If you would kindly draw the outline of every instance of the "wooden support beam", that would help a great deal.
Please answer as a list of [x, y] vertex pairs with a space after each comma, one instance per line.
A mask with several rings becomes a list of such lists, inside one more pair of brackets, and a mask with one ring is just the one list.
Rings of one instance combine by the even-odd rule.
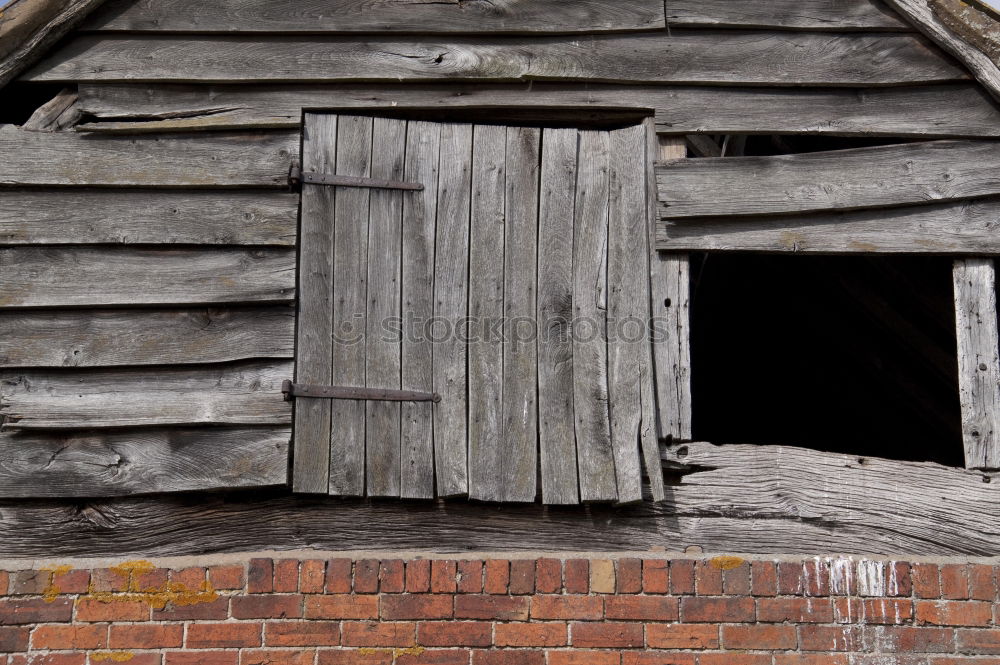
[[957, 326], [959, 378], [962, 413], [962, 427], [965, 450], [966, 467], [972, 469], [1000, 469], [1000, 366], [998, 325], [996, 306], [996, 279], [993, 259], [974, 258], [956, 260], [954, 266], [955, 305]]

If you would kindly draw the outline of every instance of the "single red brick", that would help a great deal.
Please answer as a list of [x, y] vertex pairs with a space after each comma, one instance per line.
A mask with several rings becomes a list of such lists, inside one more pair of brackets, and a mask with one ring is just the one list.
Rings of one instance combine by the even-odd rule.
[[782, 598], [761, 598], [757, 600], [757, 621], [767, 623], [829, 623], [833, 622], [833, 604], [829, 598], [810, 598], [784, 597]]
[[620, 665], [621, 656], [618, 652], [606, 651], [595, 651], [572, 650], [568, 651], [547, 651], [547, 661], [548, 665]]
[[541, 620], [601, 620], [603, 616], [603, 605], [602, 598], [593, 596], [581, 596], [569, 595], [565, 596], [548, 595], [532, 597], [531, 618]]
[[841, 654], [775, 654], [775, 665], [848, 665], [850, 661], [847, 655]]
[[379, 573], [380, 583], [380, 589], [382, 593], [402, 593], [405, 589], [405, 565], [403, 561], [398, 559], [381, 561]]
[[967, 601], [917, 601], [915, 611], [915, 616], [917, 623], [944, 626], [974, 626], [985, 627], [989, 626], [992, 620], [992, 604], [987, 602]]
[[106, 665], [109, 661], [114, 663], [114, 658], [131, 653], [131, 657], [127, 662], [131, 665], [162, 665], [162, 655], [159, 653], [152, 653], [146, 652], [142, 653], [128, 652], [117, 652], [103, 653], [98, 652], [90, 654], [90, 665]]
[[187, 605], [178, 605], [170, 604], [162, 609], [154, 609], [152, 613], [152, 621], [197, 621], [208, 620], [213, 621], [224, 620], [228, 617], [229, 607], [229, 597], [221, 596], [209, 602], [200, 602]]
[[892, 563], [886, 567], [887, 581], [886, 583], [887, 595], [897, 597], [908, 597], [912, 595], [913, 590], [911, 572], [911, 565], [906, 562], [897, 562]]
[[313, 595], [305, 596], [304, 617], [308, 619], [378, 619], [379, 597], [371, 595], [364, 595], [360, 596], [341, 594], [319, 596]]
[[325, 573], [326, 561], [313, 559], [302, 561], [300, 571], [300, 576], [299, 591], [302, 593], [323, 593], [325, 584]]
[[562, 586], [562, 564], [560, 560], [548, 558], [538, 559], [536, 566], [536, 572], [535, 589], [536, 593], [560, 593]]
[[959, 652], [977, 654], [1000, 654], [1000, 629], [959, 629], [956, 633], [957, 648]]
[[695, 665], [696, 661], [696, 655], [692, 653], [681, 654], [677, 653], [658, 653], [649, 651], [641, 652], [630, 651], [632, 652], [623, 652], [622, 657], [622, 665]]
[[881, 598], [864, 598], [861, 605], [863, 613], [859, 620], [868, 624], [881, 624], [896, 625], [909, 623], [913, 616], [913, 603], [911, 599]]
[[75, 619], [81, 622], [137, 621], [144, 621], [150, 618], [150, 606], [142, 601], [126, 600], [126, 596], [120, 599], [116, 597], [110, 602], [106, 602], [92, 598], [81, 598], [77, 600]]
[[589, 561], [585, 559], [570, 559], [565, 561], [565, 592], [569, 594], [585, 594], [589, 593], [589, 584], [590, 570]]
[[447, 619], [453, 617], [453, 595], [403, 595], [399, 596], [382, 596], [381, 618], [391, 620], [430, 619]]
[[939, 570], [937, 564], [931, 564], [919, 563], [912, 566], [911, 577], [915, 596], [919, 598], [939, 598], [941, 595], [941, 591], [939, 579]]
[[799, 627], [800, 649], [804, 651], [827, 651], [838, 652], [857, 651], [862, 648], [862, 628], [858, 626], [825, 626], [803, 625]]
[[0, 625], [22, 625], [40, 623], [56, 623], [67, 622], [71, 620], [73, 608], [71, 600], [64, 598], [59, 598], [51, 602], [37, 598], [31, 599], [10, 598], [0, 600]]
[[767, 561], [755, 561], [751, 563], [751, 593], [755, 596], [769, 597], [777, 595], [777, 567], [775, 562]]
[[801, 563], [784, 561], [777, 564], [778, 587], [778, 593], [781, 595], [801, 595], [803, 592], [803, 567]]
[[457, 589], [457, 565], [455, 561], [434, 560], [431, 564], [431, 593], [455, 593]]
[[942, 598], [951, 599], [966, 600], [970, 598], [969, 589], [968, 567], [963, 564], [945, 564], [940, 567], [942, 594]]
[[511, 561], [510, 576], [509, 593], [515, 595], [525, 595], [534, 593], [535, 589], [535, 561], [528, 559], [520, 559]]
[[735, 567], [723, 570], [723, 589], [725, 594], [730, 595], [749, 595], [751, 591], [750, 584], [750, 565], [747, 561]]
[[727, 652], [723, 653], [706, 653], [699, 656], [699, 665], [772, 665], [771, 655], [765, 654], [749, 654]]
[[930, 627], [887, 626], [874, 630], [868, 630], [864, 632], [864, 649], [868, 652], [875, 652], [904, 654], [927, 653], [949, 653], [955, 650], [954, 629]]
[[179, 652], [165, 652], [165, 658], [164, 665], [236, 665], [238, 661], [238, 651], [181, 651]]
[[803, 561], [801, 565], [802, 579], [802, 592], [805, 596], [814, 597], [830, 596], [831, 565], [829, 561], [817, 557]]
[[115, 625], [111, 627], [108, 645], [110, 649], [145, 649], [178, 648], [183, 645], [184, 627], [180, 624], [140, 624], [136, 625]]
[[676, 621], [679, 615], [678, 604], [678, 599], [674, 597], [654, 596], [608, 596], [605, 600], [605, 615], [607, 619], [616, 620], [641, 621]]
[[169, 571], [169, 578], [171, 583], [181, 585], [186, 589], [196, 591], [205, 588], [205, 583], [207, 579], [207, 570], [202, 567], [190, 567], [179, 570], [173, 570]]
[[352, 588], [352, 582], [353, 562], [349, 559], [332, 559], [327, 562], [326, 586], [325, 588], [327, 593], [336, 594], [346, 594], [351, 592]]
[[412, 593], [424, 593], [430, 591], [430, 585], [431, 563], [429, 560], [415, 560], [406, 562], [406, 591]]
[[213, 589], [222, 590], [242, 590], [246, 585], [246, 577], [244, 565], [219, 565], [208, 568], [209, 581]]
[[7, 595], [9, 588], [9, 573], [6, 571], [0, 571], [0, 596]]
[[315, 651], [298, 649], [299, 650], [259, 650], [243, 650], [240, 654], [240, 665], [313, 665], [315, 658]]
[[495, 645], [499, 647], [548, 647], [565, 646], [568, 642], [567, 624], [563, 622], [543, 622], [526, 624], [510, 623], [498, 623], [495, 627]]
[[797, 634], [794, 626], [786, 625], [722, 625], [722, 644], [726, 649], [749, 650], [766, 650], [795, 649], [797, 645]]
[[257, 622], [247, 623], [193, 623], [188, 625], [186, 647], [193, 649], [207, 649], [257, 647], [261, 646], [262, 624]]
[[617, 560], [617, 581], [616, 592], [619, 594], [639, 594], [642, 590], [642, 560], [635, 558], [625, 558]]
[[488, 622], [462, 621], [455, 622], [422, 622], [418, 624], [417, 633], [417, 643], [422, 646], [438, 647], [465, 646], [488, 646], [492, 644], [492, 624]]
[[677, 595], [689, 595], [695, 593], [695, 561], [680, 559], [670, 561], [670, 583], [671, 593]]
[[297, 591], [299, 582], [299, 561], [294, 559], [283, 559], [274, 563], [274, 572], [273, 591], [277, 593], [289, 593]]
[[468, 665], [471, 655], [470, 651], [466, 650], [442, 650], [427, 650], [419, 653], [413, 652], [404, 652], [398, 655], [395, 661], [396, 665]]
[[696, 568], [696, 592], [698, 595], [711, 596], [722, 595], [723, 591], [723, 571], [708, 561], [697, 561]]
[[[30, 628], [26, 627], [0, 627], [0, 654], [12, 652], [27, 651], [29, 643]], [[74, 646], [65, 647], [51, 646], [42, 646], [37, 648], [53, 649], [64, 648], [79, 648]], [[2, 656], [0, 656], [0, 662], [2, 662]]]
[[529, 616], [529, 599], [525, 597], [516, 597], [493, 595], [457, 595], [455, 599], [455, 618], [506, 621], [527, 621]]
[[653, 648], [676, 649], [716, 649], [720, 647], [719, 630], [719, 625], [652, 624], [647, 624], [646, 629], [648, 646]]
[[970, 564], [969, 568], [970, 588], [970, 598], [974, 600], [993, 601], [997, 599], [997, 587], [995, 579], [993, 567], [991, 566], [979, 564]]
[[121, 570], [105, 568], [93, 569], [91, 575], [91, 590], [97, 592], [119, 592], [126, 591], [128, 587], [129, 575]]
[[274, 589], [273, 576], [274, 568], [272, 559], [259, 558], [255, 558], [250, 560], [248, 568], [247, 579], [247, 589], [249, 593], [271, 593]]
[[9, 595], [40, 595], [44, 593], [49, 584], [51, 573], [35, 570], [24, 570], [11, 573], [9, 577]]
[[231, 613], [233, 618], [238, 619], [285, 618], [298, 618], [302, 617], [303, 596], [297, 595], [253, 595], [233, 597], [231, 601]]
[[339, 621], [308, 621], [266, 622], [264, 636], [264, 644], [269, 647], [305, 647], [340, 646], [341, 629]]
[[466, 560], [458, 562], [458, 582], [457, 589], [459, 593], [469, 593], [478, 594], [482, 593], [483, 587], [483, 562], [478, 560]]
[[725, 597], [717, 598], [695, 597], [686, 597], [681, 599], [681, 620], [687, 623], [722, 623], [753, 622], [755, 617], [755, 607], [753, 598]]
[[391, 665], [393, 661], [393, 650], [379, 650], [363, 649], [359, 650], [346, 649], [342, 650], [320, 650], [318, 654], [317, 665]]
[[544, 652], [538, 651], [530, 651], [519, 649], [517, 650], [500, 650], [478, 651], [473, 651], [473, 665], [544, 665], [545, 661], [545, 656]]
[[646, 594], [665, 594], [669, 593], [669, 569], [667, 561], [660, 559], [647, 559], [642, 561], [642, 592]]
[[507, 560], [487, 560], [485, 563], [485, 576], [484, 589], [486, 593], [493, 594], [506, 594], [508, 591], [510, 562]]
[[379, 579], [380, 561], [376, 560], [367, 559], [356, 561], [354, 568], [354, 592], [366, 594], [377, 593], [379, 586]]
[[342, 638], [343, 646], [374, 647], [410, 647], [416, 644], [416, 624], [411, 622], [344, 622], [342, 628], [343, 633]]
[[131, 590], [135, 590], [151, 592], [160, 591], [165, 589], [169, 580], [169, 570], [164, 568], [155, 568], [150, 570], [132, 571], [132, 578], [129, 583]]
[[572, 623], [570, 629], [573, 647], [596, 648], [638, 648], [644, 646], [644, 633], [642, 624], [634, 623], [603, 622], [599, 623]]
[[88, 592], [90, 584], [90, 571], [74, 569], [64, 572], [55, 572], [51, 573], [51, 581], [52, 589], [46, 589], [45, 592], [54, 592], [58, 594], [82, 594]]

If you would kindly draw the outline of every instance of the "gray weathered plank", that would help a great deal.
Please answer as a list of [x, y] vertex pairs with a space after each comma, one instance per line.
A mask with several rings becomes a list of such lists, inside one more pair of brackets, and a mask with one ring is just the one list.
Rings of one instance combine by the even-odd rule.
[[34, 131], [61, 131], [73, 125], [81, 116], [78, 106], [79, 93], [68, 87], [62, 90], [52, 99], [35, 110], [29, 118], [21, 125], [22, 129]]
[[541, 132], [538, 128], [507, 127], [506, 150], [504, 285], [503, 409], [501, 438], [498, 444], [501, 463], [500, 500], [506, 502], [533, 502], [537, 495], [538, 457], [537, 350], [536, 343], [537, 261], [539, 181], [541, 142]]
[[0, 299], [0, 308], [133, 306], [140, 305], [175, 305], [256, 302], [291, 302], [295, 296], [295, 251], [288, 249], [265, 249], [253, 250], [231, 249], [153, 250], [122, 248], [53, 248], [17, 247], [0, 249], [0, 281], [4, 286]]
[[470, 498], [483, 501], [499, 501], [502, 463], [501, 452], [503, 400], [503, 332], [501, 326], [504, 315], [504, 254], [505, 234], [506, 131], [504, 127], [493, 125], [476, 125], [474, 129], [470, 233], [469, 314], [477, 332], [470, 336], [468, 361], [469, 407], [468, 469]]
[[758, 0], [666, 0], [667, 24], [672, 27], [716, 26], [721, 27], [849, 31], [872, 30], [913, 30], [911, 26], [879, 0], [841, 0], [837, 2], [826, 0], [771, 0], [765, 3]]
[[[366, 386], [367, 276], [370, 205], [370, 190], [363, 188], [338, 188], [334, 203], [333, 294], [333, 323], [332, 386]], [[361, 401], [333, 400], [331, 412], [332, 429], [331, 435], [329, 492], [333, 495], [360, 496], [365, 495], [365, 437], [366, 403]], [[373, 118], [341, 115], [337, 121], [337, 145], [335, 175], [371, 177]]]
[[144, 191], [23, 189], [3, 191], [3, 205], [0, 209], [0, 245], [168, 244], [294, 246], [297, 221], [298, 195], [275, 191]]
[[573, 270], [574, 289], [573, 298], [574, 323], [573, 340], [574, 404], [578, 468], [581, 499], [585, 502], [614, 501], [618, 498], [610, 430], [607, 376], [607, 259], [609, 211], [609, 138], [607, 133], [595, 131], [581, 131], [579, 137], [579, 160], [576, 189]]
[[545, 129], [543, 133], [539, 211], [537, 328], [538, 334], [538, 420], [542, 499], [545, 504], [579, 504], [579, 488], [574, 426], [573, 305], [574, 290], [573, 271], [574, 229], [577, 170], [578, 132], [574, 129]]
[[887, 207], [1000, 194], [1000, 182], [991, 175], [1000, 167], [1000, 143], [981, 141], [937, 141], [908, 144], [780, 156], [678, 160], [657, 166], [657, 178], [660, 191], [661, 216], [671, 218], [734, 215], [760, 215], [825, 210]]
[[179, 124], [189, 129], [299, 128], [303, 108], [366, 107], [495, 109], [503, 106], [581, 109], [581, 113], [596, 113], [595, 108], [654, 109], [658, 132], [676, 134], [704, 133], [715, 134], [822, 134], [942, 138], [1000, 136], [1000, 109], [979, 85], [967, 83], [912, 87], [860, 89], [812, 89], [626, 86], [590, 83], [585, 87], [557, 83], [505, 84], [430, 84], [418, 86], [387, 82], [382, 84], [227, 86], [153, 85], [84, 83], [79, 86], [82, 110], [100, 120], [81, 127], [87, 131], [163, 132]]
[[[333, 214], [337, 190], [331, 187], [304, 185], [301, 196], [301, 241], [299, 273], [299, 309], [296, 378], [297, 382], [320, 385], [330, 385], [332, 380], [333, 328], [333, 225], [330, 221]], [[329, 488], [331, 421], [332, 404], [330, 400], [302, 398], [296, 400], [294, 437], [292, 486], [295, 492], [326, 494]], [[302, 154], [303, 168], [308, 171], [334, 172], [336, 166], [337, 130], [337, 116], [328, 114], [307, 114], [305, 118]]]
[[437, 496], [446, 497], [468, 494], [467, 447], [468, 431], [467, 414], [467, 347], [463, 330], [468, 311], [469, 258], [471, 187], [471, 162], [473, 150], [473, 126], [466, 124], [443, 124], [441, 128], [437, 204], [437, 215], [434, 269], [434, 324], [430, 331], [433, 336], [433, 390], [443, 398], [433, 409], [434, 450]]
[[62, 370], [48, 369], [5, 371], [0, 379], [0, 417], [6, 418], [3, 429], [72, 429], [180, 425], [214, 425], [225, 424], [256, 425], [287, 424], [291, 423], [291, 405], [282, 399], [281, 382], [291, 376], [292, 362], [283, 360], [244, 362], [230, 365], [162, 369], [152, 373], [147, 369]]
[[189, 428], [90, 433], [0, 433], [0, 498], [106, 497], [282, 485], [287, 482], [288, 454], [291, 431], [287, 428]]
[[957, 259], [953, 266], [958, 349], [958, 367], [962, 415], [962, 427], [966, 467], [972, 469], [1000, 469], [1000, 347], [996, 303], [996, 279], [993, 259]]
[[946, 82], [969, 79], [967, 71], [919, 35], [899, 33], [845, 33], [730, 31], [693, 31], [677, 29], [668, 34], [592, 35], [570, 40], [563, 37], [506, 37], [437, 39], [429, 36], [402, 40], [375, 38], [360, 42], [356, 37], [194, 36], [112, 36], [97, 34], [79, 36], [21, 77], [30, 81], [144, 81], [181, 82], [417, 80], [584, 80], [598, 82], [658, 82], [681, 83], [872, 86]]
[[648, 274], [648, 232], [646, 186], [645, 134], [642, 126], [610, 132], [609, 153], [609, 218], [607, 270], [608, 296], [608, 391], [612, 448], [614, 455], [619, 503], [639, 502], [642, 498], [639, 444], [655, 427], [650, 413], [644, 413], [642, 396], [644, 359], [648, 342], [647, 325], [649, 307]]
[[430, 2], [415, 0], [390, 1], [350, 0], [333, 4], [316, 1], [273, 0], [266, 3], [230, 0], [207, 3], [194, 0], [182, 0], [169, 7], [157, 2], [114, 0], [88, 21], [82, 29], [105, 31], [244, 32], [367, 33], [569, 33], [660, 29], [664, 27], [663, 4], [657, 0], [632, 0], [626, 4], [615, 0], [580, 0], [570, 3], [559, 0], [508, 0], [500, 3], [487, 0]]
[[293, 358], [294, 349], [295, 311], [287, 306], [272, 307], [159, 310], [113, 310], [0, 312], [0, 367], [89, 367], [155, 365], [179, 365], [223, 362], [256, 358]]
[[298, 132], [241, 133], [206, 135], [175, 135], [151, 138], [102, 137], [96, 138], [69, 132], [44, 133], [21, 130], [11, 125], [0, 125], [0, 185], [55, 185], [153, 187], [287, 187], [289, 170], [293, 156], [298, 154]]
[[1000, 236], [995, 232], [1000, 218], [1000, 200], [991, 198], [883, 209], [744, 218], [696, 218], [660, 221], [657, 226], [657, 245], [659, 249], [675, 251], [751, 251], [813, 253], [911, 253], [1000, 255]]
[[[403, 191], [372, 190], [370, 194], [370, 215], [368, 229], [368, 278], [366, 350], [366, 384], [371, 387], [399, 389], [401, 377], [401, 340], [399, 328], [393, 321], [398, 321], [401, 313], [401, 254]], [[399, 403], [369, 402], [366, 408], [365, 448], [367, 485], [366, 496], [400, 496], [400, 442], [401, 412]], [[399, 181], [403, 180], [406, 139], [406, 121], [376, 117], [373, 122], [371, 176], [375, 178]]]
[[[401, 387], [406, 390], [430, 391], [433, 387], [432, 346], [425, 327], [434, 310], [435, 228], [436, 224], [438, 167], [440, 148], [440, 125], [426, 122], [409, 122], [407, 129], [405, 180], [423, 183], [424, 190], [406, 194], [403, 200], [402, 241], [402, 280], [403, 334]], [[432, 406], [428, 403], [403, 403], [401, 433], [401, 497], [406, 498], [434, 498], [434, 448], [432, 426]]]

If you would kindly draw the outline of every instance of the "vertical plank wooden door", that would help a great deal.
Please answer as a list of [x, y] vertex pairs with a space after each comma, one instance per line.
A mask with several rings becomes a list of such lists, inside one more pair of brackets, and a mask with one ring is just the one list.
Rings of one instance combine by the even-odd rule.
[[[650, 339], [650, 247], [648, 127], [639, 126], [613, 131], [439, 123], [312, 113], [307, 118], [302, 172], [362, 178], [361, 187], [303, 184], [297, 383], [437, 393], [439, 401], [390, 402], [297, 397], [293, 487], [299, 492], [414, 499], [462, 497], [491, 502], [636, 502], [643, 497], [643, 451], [653, 497], [664, 496], [658, 453]], [[417, 190], [387, 189], [377, 181], [415, 182]]]

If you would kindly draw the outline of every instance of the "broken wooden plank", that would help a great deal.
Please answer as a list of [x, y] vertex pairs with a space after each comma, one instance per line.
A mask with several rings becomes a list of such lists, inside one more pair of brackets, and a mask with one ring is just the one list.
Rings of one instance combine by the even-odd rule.
[[662, 218], [737, 215], [741, 216], [889, 207], [986, 196], [1000, 193], [1000, 182], [989, 175], [1000, 166], [1000, 144], [986, 141], [938, 141], [780, 156], [677, 160], [657, 166]]
[[911, 253], [1000, 255], [1000, 237], [996, 234], [997, 221], [1000, 217], [1000, 200], [991, 198], [884, 209], [741, 218], [725, 217], [706, 217], [659, 221], [657, 228], [657, 247], [662, 250], [681, 251], [754, 251], [828, 254], [833, 253]]
[[962, 413], [962, 427], [966, 466], [970, 469], [1000, 469], [1000, 342], [996, 305], [996, 279], [993, 259], [970, 258], [955, 260], [954, 267], [955, 309], [958, 346], [958, 368]]
[[211, 86], [81, 83], [79, 89], [82, 110], [100, 120], [79, 128], [96, 132], [150, 132], [177, 131], [177, 127], [196, 130], [299, 128], [303, 108], [448, 108], [485, 109], [495, 114], [514, 105], [522, 112], [537, 106], [550, 115], [561, 108], [572, 110], [577, 116], [599, 114], [610, 108], [654, 109], [659, 132], [673, 134], [707, 133], [712, 134], [830, 134], [850, 136], [914, 136], [932, 138], [1000, 136], [1000, 109], [979, 85], [967, 83], [913, 87], [858, 89], [804, 89], [613, 85], [588, 82], [586, 86], [539, 82], [528, 84], [429, 84], [418, 86], [387, 82], [383, 84]]
[[521, 0], [499, 3], [486, 0], [429, 2], [414, 0], [372, 2], [368, 0], [351, 0], [334, 4], [280, 0], [263, 3], [234, 0], [206, 3], [195, 0], [183, 0], [168, 8], [152, 2], [135, 3], [130, 0], [114, 0], [85, 23], [83, 30], [142, 32], [217, 32], [392, 33], [566, 33], [617, 32], [661, 29], [665, 26], [662, 2], [658, 0], [633, 0], [624, 4], [615, 0], [578, 0], [570, 4], [559, 0]]
[[467, 448], [468, 443], [467, 370], [467, 333], [463, 328], [468, 325], [469, 237], [471, 194], [471, 161], [473, 153], [473, 126], [468, 124], [442, 124], [440, 132], [440, 155], [438, 176], [437, 215], [434, 267], [434, 296], [433, 325], [426, 331], [432, 335], [433, 350], [432, 357], [433, 391], [442, 397], [433, 408], [434, 452], [437, 497], [451, 497], [469, 494]]
[[167, 250], [115, 248], [41, 248], [16, 247], [0, 249], [0, 282], [5, 286], [0, 298], [0, 308], [81, 307], [215, 304], [219, 303], [290, 302], [295, 298], [295, 251], [290, 249], [203, 249]]
[[[370, 215], [368, 225], [368, 276], [366, 350], [366, 386], [399, 390], [401, 377], [401, 327], [392, 323], [401, 320], [401, 254], [403, 191], [373, 189], [370, 193]], [[366, 405], [365, 451], [366, 461], [366, 496], [400, 497], [400, 445], [401, 409], [398, 403], [373, 401]], [[371, 174], [373, 178], [398, 181], [403, 180], [406, 139], [406, 121], [376, 117], [373, 122]]]
[[188, 428], [61, 434], [38, 432], [24, 433], [0, 432], [0, 498], [105, 497], [284, 485], [287, 481], [288, 453], [291, 431], [287, 428]]
[[207, 309], [46, 311], [0, 312], [0, 367], [92, 367], [215, 363], [257, 358], [293, 358], [294, 349], [295, 311], [287, 306], [261, 308], [233, 307]]
[[666, 0], [667, 23], [671, 27], [688, 27], [763, 28], [776, 29], [851, 31], [875, 30], [880, 31], [911, 31], [913, 27], [879, 0], [844, 0], [834, 3], [823, 0], [774, 0], [764, 3], [754, 0]]
[[660, 436], [674, 440], [685, 441], [692, 439], [692, 424], [690, 334], [690, 264], [688, 254], [658, 254], [653, 261], [652, 284], [654, 359]]
[[295, 246], [299, 195], [274, 191], [164, 191], [142, 190], [133, 191], [46, 189], [16, 189], [2, 192], [4, 205], [0, 208], [0, 245], [20, 245], [157, 244]]
[[843, 33], [673, 30], [670, 34], [592, 35], [569, 41], [562, 37], [507, 37], [438, 39], [426, 36], [400, 40], [377, 38], [359, 42], [356, 37], [196, 36], [136, 36], [80, 35], [21, 77], [26, 81], [275, 82], [306, 81], [425, 81], [446, 77], [451, 80], [582, 80], [598, 82], [701, 83], [717, 84], [874, 86], [948, 82], [969, 79], [966, 70], [920, 36], [901, 33]]
[[[405, 180], [424, 184], [424, 189], [407, 194], [403, 199], [402, 276], [403, 335], [401, 388], [405, 390], [429, 391], [433, 386], [432, 345], [425, 328], [427, 316], [434, 311], [434, 293], [435, 235], [441, 131], [440, 125], [427, 122], [409, 122], [407, 129]], [[401, 446], [401, 497], [434, 499], [434, 449], [431, 405], [427, 403], [403, 403], [402, 408]]]
[[72, 125], [71, 118], [79, 119], [80, 113], [78, 107], [78, 94], [74, 89], [66, 87], [62, 90], [52, 99], [35, 110], [27, 121], [21, 125], [21, 129], [33, 131], [59, 131]]
[[543, 129], [539, 211], [537, 299], [538, 369], [538, 429], [542, 502], [548, 505], [572, 505], [579, 503], [574, 407], [573, 324], [573, 266], [575, 205], [577, 173], [578, 133], [575, 129], [547, 129]]
[[[333, 264], [334, 226], [331, 222], [337, 189], [330, 187], [305, 185], [301, 194], [301, 243], [298, 279], [299, 298], [296, 382], [330, 386], [332, 381], [333, 327]], [[295, 492], [325, 494], [329, 491], [331, 420], [332, 404], [330, 400], [302, 398], [295, 402], [295, 439], [293, 459], [292, 487]], [[307, 114], [305, 118], [302, 157], [304, 170], [333, 172], [336, 166], [337, 116], [329, 114]]]
[[0, 418], [5, 418], [2, 429], [74, 429], [125, 427], [155, 427], [171, 425], [282, 425], [291, 423], [291, 405], [282, 399], [281, 382], [291, 376], [292, 362], [283, 360], [244, 362], [230, 365], [161, 369], [152, 373], [147, 369], [60, 370], [48, 369], [5, 371], [0, 382]]
[[0, 186], [31, 185], [153, 187], [287, 187], [289, 170], [293, 156], [298, 154], [299, 132], [243, 133], [145, 138], [111, 136], [96, 138], [68, 132], [42, 133], [22, 130], [12, 125], [0, 125], [0, 153], [5, 157], [0, 163]]

